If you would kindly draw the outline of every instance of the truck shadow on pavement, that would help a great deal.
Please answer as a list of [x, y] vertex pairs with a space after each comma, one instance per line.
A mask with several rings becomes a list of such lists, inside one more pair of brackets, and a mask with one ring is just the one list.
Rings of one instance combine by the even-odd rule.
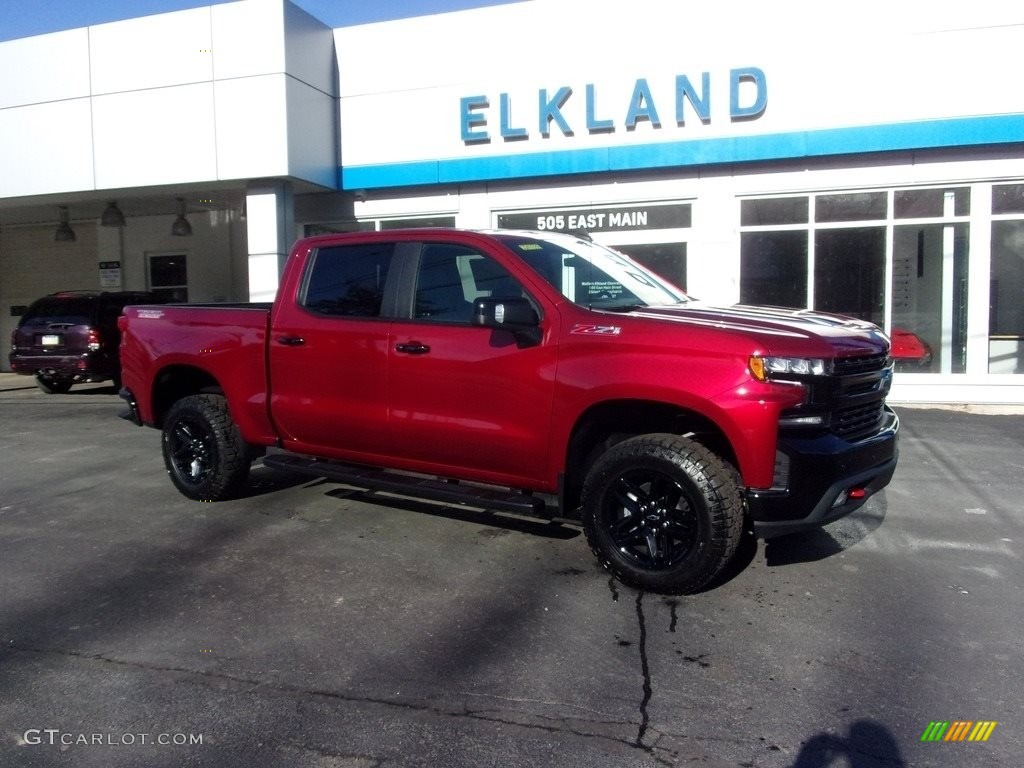
[[312, 478], [308, 475], [266, 468], [257, 463], [252, 466], [247, 483], [234, 499], [242, 500], [266, 495], [301, 486], [314, 487], [327, 482], [322, 479]]
[[887, 511], [887, 502], [883, 491], [873, 497], [869, 503], [850, 515], [824, 527], [804, 532], [791, 534], [766, 540], [765, 547], [765, 558], [769, 566], [789, 565], [819, 561], [842, 553], [870, 536], [883, 524]]

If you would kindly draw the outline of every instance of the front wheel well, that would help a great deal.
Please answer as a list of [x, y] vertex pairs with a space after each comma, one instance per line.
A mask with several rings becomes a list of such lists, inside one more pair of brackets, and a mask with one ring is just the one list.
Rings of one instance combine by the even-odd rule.
[[562, 516], [569, 518], [578, 517], [582, 488], [589, 470], [601, 455], [616, 444], [639, 435], [655, 433], [670, 433], [687, 436], [704, 446], [734, 468], [738, 467], [735, 451], [722, 429], [708, 417], [695, 411], [671, 404], [647, 401], [620, 400], [607, 402], [591, 407], [578, 419], [568, 443], [561, 495]]

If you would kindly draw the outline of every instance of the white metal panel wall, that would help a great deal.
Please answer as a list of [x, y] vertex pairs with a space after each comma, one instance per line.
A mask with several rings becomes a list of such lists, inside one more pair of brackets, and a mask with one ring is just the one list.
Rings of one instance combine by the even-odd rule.
[[[128, 20], [0, 44], [0, 197], [274, 176], [296, 176], [330, 188], [337, 184], [337, 139], [332, 30], [284, 0], [244, 0], [237, 2]], [[289, 123], [301, 124], [288, 110], [311, 108], [308, 130], [289, 138]], [[283, 83], [289, 78], [320, 95], [315, 98]]]
[[89, 95], [88, 34], [87, 29], [76, 29], [0, 43], [0, 104], [0, 110], [15, 106], [85, 97]]
[[225, 179], [287, 175], [289, 171], [286, 113], [287, 107], [285, 76], [271, 74], [219, 81], [215, 82], [216, 102], [218, 176]]
[[199, 8], [98, 25], [89, 28], [91, 88], [93, 94], [118, 93], [182, 85], [211, 80], [213, 75], [210, 12], [208, 8]]
[[92, 134], [90, 99], [78, 98], [0, 110], [0, 197], [66, 192], [92, 188], [94, 183]]
[[230, 3], [213, 6], [207, 10], [210, 14], [208, 23], [212, 26], [215, 45], [213, 56], [215, 78], [220, 80], [281, 72], [285, 71], [284, 16], [280, 0], [250, 0], [246, 2]]
[[146, 186], [159, 183], [181, 183], [218, 178], [215, 139], [213, 84], [208, 82], [165, 88], [123, 92], [93, 98], [95, 181], [97, 189]]
[[313, 181], [327, 187], [336, 187], [339, 161], [337, 132], [336, 127], [337, 101], [325, 93], [293, 78], [288, 78], [285, 84], [287, 97], [287, 156], [290, 175]]

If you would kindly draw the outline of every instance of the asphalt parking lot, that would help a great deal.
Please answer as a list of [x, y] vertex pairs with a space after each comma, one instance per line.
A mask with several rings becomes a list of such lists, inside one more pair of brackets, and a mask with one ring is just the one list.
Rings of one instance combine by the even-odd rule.
[[[66, 395], [42, 395], [27, 377], [0, 377], [0, 766], [306, 766], [321, 768], [416, 766], [716, 766], [767, 767], [1019, 766], [1024, 752], [1024, 566], [1024, 417], [898, 408], [903, 422], [901, 462], [892, 485], [856, 514], [819, 532], [750, 545], [724, 582], [698, 595], [674, 598], [634, 592], [600, 572], [578, 530], [357, 491], [256, 468], [249, 497], [220, 505], [191, 502], [174, 491], [162, 468], [158, 434], [117, 418], [125, 409], [109, 385], [78, 386]], [[935, 721], [996, 722], [986, 742], [920, 740]]]

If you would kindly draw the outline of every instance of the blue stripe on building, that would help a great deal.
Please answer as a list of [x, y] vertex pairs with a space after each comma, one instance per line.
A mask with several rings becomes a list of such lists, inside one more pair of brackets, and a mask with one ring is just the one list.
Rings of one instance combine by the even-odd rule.
[[896, 151], [918, 150], [1024, 142], [1024, 115], [1016, 114], [925, 121], [759, 135], [686, 140], [639, 145], [581, 149], [345, 167], [340, 169], [340, 187], [349, 190], [443, 184], [632, 170], [639, 170]]

